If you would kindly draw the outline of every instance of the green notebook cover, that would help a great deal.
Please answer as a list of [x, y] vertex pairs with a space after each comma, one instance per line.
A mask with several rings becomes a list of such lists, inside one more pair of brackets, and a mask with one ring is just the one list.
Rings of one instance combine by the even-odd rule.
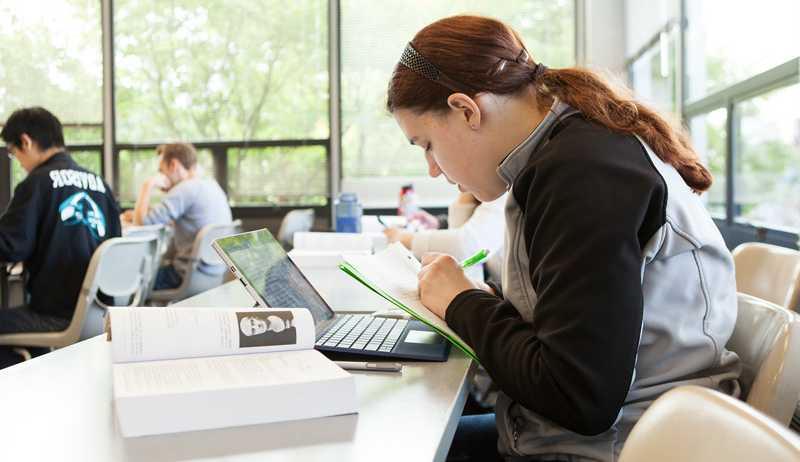
[[347, 261], [338, 265], [340, 269], [353, 278], [375, 293], [409, 314], [416, 319], [422, 322], [445, 338], [474, 360], [479, 364], [481, 364], [471, 347], [466, 344], [459, 338], [454, 337], [427, 320], [422, 316], [370, 281], [351, 264]]

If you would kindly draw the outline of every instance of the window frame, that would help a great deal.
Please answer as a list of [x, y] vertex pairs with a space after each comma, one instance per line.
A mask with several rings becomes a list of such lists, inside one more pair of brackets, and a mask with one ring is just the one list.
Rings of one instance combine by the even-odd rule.
[[[686, 38], [689, 21], [687, 14], [687, 0], [680, 0], [678, 21], [679, 33], [678, 86], [678, 105], [683, 124], [696, 117], [707, 115], [715, 110], [723, 108], [727, 110], [725, 153], [726, 168], [725, 203], [725, 213], [722, 217], [715, 215], [714, 220], [720, 229], [730, 249], [743, 242], [759, 241], [798, 249], [798, 233], [783, 229], [774, 224], [750, 222], [736, 218], [735, 207], [735, 163], [741, 155], [740, 147], [737, 143], [741, 119], [739, 105], [751, 99], [782, 88], [800, 84], [800, 56], [795, 57], [779, 65], [699, 98], [689, 100], [685, 85], [688, 80]], [[668, 32], [676, 20], [669, 21], [660, 29], [640, 48], [626, 60], [629, 83], [633, 84], [633, 63], [659, 44], [661, 34]]]
[[[334, 199], [342, 189], [343, 169], [341, 151], [341, 42], [340, 0], [327, 0], [328, 36], [328, 114], [329, 130], [327, 139], [294, 139], [211, 142], [192, 142], [198, 149], [211, 149], [215, 164], [215, 175], [224, 190], [228, 190], [227, 157], [216, 151], [234, 147], [298, 147], [310, 145], [324, 146], [326, 150], [328, 185], [327, 205], [310, 207], [324, 214], [333, 225]], [[101, 28], [103, 79], [102, 141], [98, 143], [67, 145], [67, 150], [86, 150], [99, 151], [102, 175], [118, 195], [120, 167], [119, 156], [121, 150], [154, 148], [160, 143], [120, 143], [116, 138], [115, 62], [114, 43], [114, 0], [100, 0], [101, 6], [100, 24]], [[586, 0], [573, 0], [574, 50], [575, 64], [584, 65], [586, 51]], [[258, 206], [232, 207], [236, 218], [268, 218], [281, 215], [296, 207], [280, 206], [266, 203]], [[0, 159], [0, 178], [7, 179], [6, 184], [0, 184], [0, 206], [7, 204], [11, 197], [11, 161], [3, 155]], [[372, 204], [364, 204], [365, 214], [380, 213], [393, 209], [388, 202]], [[423, 204], [437, 210], [444, 210], [451, 196], [432, 199]], [[404, 179], [427, 188], [430, 183], [442, 181], [424, 177]], [[396, 195], [399, 188], [394, 182], [386, 182], [384, 194]], [[4, 147], [0, 147], [0, 153], [5, 153]]]
[[[394, 176], [376, 177], [386, 180], [369, 186], [369, 191], [381, 197], [394, 197], [398, 194], [401, 185], [410, 183], [429, 191], [443, 191], [443, 185], [446, 181], [443, 177], [434, 179], [428, 176], [405, 177], [401, 180]], [[587, 0], [572, 0], [573, 5], [574, 43], [573, 56], [577, 67], [585, 64], [586, 50], [586, 28]], [[337, 141], [339, 145], [337, 187], [336, 192], [341, 191], [343, 187], [348, 187], [358, 194], [372, 178], [348, 177], [343, 176], [343, 162], [341, 154], [341, 132], [337, 132]], [[450, 203], [457, 195], [457, 190], [452, 187], [452, 194], [444, 194], [423, 200], [420, 205], [429, 210], [446, 211]], [[370, 200], [362, 203], [365, 214], [384, 214], [389, 210], [396, 210], [396, 200], [390, 204], [384, 199]], [[336, 55], [340, 63], [341, 49], [337, 46]], [[331, 4], [336, 3], [338, 11], [339, 0], [330, 0]], [[341, 111], [337, 122], [341, 127]], [[341, 34], [340, 27], [337, 27], [337, 35]], [[340, 105], [340, 99], [336, 102]], [[341, 75], [340, 71], [337, 76]]]

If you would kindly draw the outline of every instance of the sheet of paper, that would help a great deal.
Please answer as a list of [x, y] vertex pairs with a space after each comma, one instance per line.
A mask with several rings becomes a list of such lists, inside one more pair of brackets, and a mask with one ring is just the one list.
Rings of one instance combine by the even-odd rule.
[[112, 358], [114, 362], [147, 361], [180, 358], [239, 354], [300, 349], [312, 349], [315, 341], [314, 321], [308, 309], [296, 308], [243, 308], [159, 307], [113, 308], [108, 309], [111, 317], [112, 347]]
[[370, 256], [346, 255], [345, 260], [357, 270], [364, 284], [369, 286], [379, 294], [410, 314], [438, 331], [471, 356], [477, 360], [472, 349], [440, 318], [424, 306], [419, 296], [418, 277], [421, 265], [411, 252], [399, 243], [394, 243], [382, 251]]

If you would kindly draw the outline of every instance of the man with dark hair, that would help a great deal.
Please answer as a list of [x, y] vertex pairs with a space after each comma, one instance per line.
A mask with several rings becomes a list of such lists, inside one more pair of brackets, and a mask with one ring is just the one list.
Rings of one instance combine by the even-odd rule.
[[23, 307], [0, 310], [0, 333], [57, 331], [65, 329], [71, 320], [88, 264], [96, 248], [106, 239], [120, 235], [119, 208], [110, 188], [101, 177], [78, 166], [65, 149], [61, 123], [53, 114], [41, 107], [18, 109], [9, 118], [0, 133], [10, 157], [15, 158], [28, 173], [27, 177], [17, 185], [10, 203], [0, 219], [0, 262], [23, 262], [28, 273], [26, 285], [26, 297], [30, 301]]
[[[167, 255], [172, 262], [161, 267], [157, 273], [154, 289], [159, 290], [179, 287], [190, 265], [189, 258], [191, 254], [195, 237], [204, 226], [211, 224], [229, 224], [232, 220], [231, 210], [224, 192], [215, 180], [201, 177], [197, 167], [197, 155], [194, 147], [187, 143], [173, 143], [158, 146], [156, 153], [159, 157], [159, 174], [145, 181], [142, 186], [133, 211], [126, 212], [124, 219], [136, 225], [146, 225], [174, 223], [175, 232], [172, 244]], [[153, 207], [148, 206], [155, 187], [167, 192], [160, 203]], [[218, 274], [226, 268], [210, 266], [201, 263], [199, 271], [209, 274]]]

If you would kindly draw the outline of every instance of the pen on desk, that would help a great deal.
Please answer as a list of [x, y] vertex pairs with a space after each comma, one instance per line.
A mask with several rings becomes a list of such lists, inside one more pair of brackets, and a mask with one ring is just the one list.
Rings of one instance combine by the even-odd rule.
[[384, 228], [388, 228], [388, 226], [383, 220], [381, 216], [382, 215], [376, 215], [377, 220]]
[[333, 361], [343, 369], [348, 370], [373, 371], [386, 372], [400, 372], [402, 369], [402, 364], [394, 362], [386, 363], [364, 362], [345, 361]]
[[483, 261], [489, 254], [489, 249], [481, 249], [473, 255], [461, 262], [461, 267], [466, 268], [470, 267]]

